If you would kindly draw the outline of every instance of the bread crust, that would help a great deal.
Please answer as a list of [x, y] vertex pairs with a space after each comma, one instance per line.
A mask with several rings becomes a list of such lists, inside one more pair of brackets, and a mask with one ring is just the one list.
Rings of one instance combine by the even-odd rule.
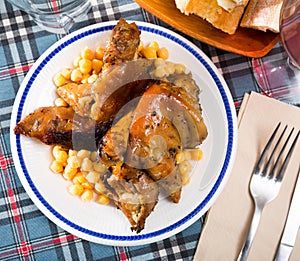
[[176, 0], [176, 4], [179, 9], [184, 13], [188, 15], [189, 14], [194, 14], [201, 17], [209, 22], [215, 27], [229, 34], [234, 34], [239, 25], [239, 23], [243, 14], [248, 1], [249, 0], [245, 1], [243, 5], [236, 6], [230, 13], [218, 5], [218, 0]]
[[241, 27], [251, 28], [260, 30], [265, 31], [269, 30], [277, 33], [279, 32], [280, 14], [281, 9], [283, 0], [250, 0], [250, 1], [246, 9], [240, 24]]

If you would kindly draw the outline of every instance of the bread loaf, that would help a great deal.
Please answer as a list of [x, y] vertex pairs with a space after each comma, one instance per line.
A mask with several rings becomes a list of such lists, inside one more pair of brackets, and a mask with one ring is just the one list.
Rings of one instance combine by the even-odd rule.
[[238, 26], [250, 28], [265, 31], [269, 30], [277, 33], [279, 32], [280, 14], [283, 0], [175, 0], [177, 8], [181, 10], [181, 12], [187, 15], [192, 14], [197, 15], [211, 23], [215, 27], [229, 34], [234, 34]]
[[[211, 23], [215, 27], [229, 34], [234, 34], [236, 30], [239, 25], [240, 20], [244, 12], [245, 7], [249, 0], [235, 0], [235, 2], [232, 0], [222, 1], [220, 0], [175, 0], [177, 8], [183, 13], [187, 15], [192, 14], [197, 15]], [[224, 3], [222, 8], [218, 3]], [[228, 3], [231, 1], [232, 4]]]
[[260, 30], [265, 31], [269, 30], [277, 33], [279, 32], [280, 16], [281, 9], [283, 0], [250, 0], [250, 1], [246, 9], [240, 24], [241, 27], [246, 27]]

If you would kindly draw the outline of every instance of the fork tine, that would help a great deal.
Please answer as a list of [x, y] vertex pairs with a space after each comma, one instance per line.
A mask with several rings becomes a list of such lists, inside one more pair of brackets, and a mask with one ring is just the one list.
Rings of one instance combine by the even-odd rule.
[[[266, 164], [264, 170], [262, 172], [262, 176], [267, 176], [269, 171], [270, 166], [276, 151], [285, 133], [287, 128], [287, 125], [286, 125], [275, 145], [267, 163]], [[288, 142], [286, 142], [281, 150], [277, 159], [278, 160], [284, 149], [287, 143]], [[271, 178], [273, 177], [273, 173], [274, 167], [270, 175], [267, 177]], [[293, 128], [287, 140], [288, 141], [293, 131]]]
[[[285, 159], [277, 176], [275, 179], [275, 180], [280, 181], [282, 180], [284, 173], [286, 169], [288, 163], [291, 157], [293, 151], [298, 139], [300, 132], [299, 130], [291, 146]], [[278, 164], [277, 161], [276, 164]]]
[[255, 169], [254, 174], [259, 174], [261, 171], [262, 165], [264, 161], [268, 150], [271, 144], [274, 139], [277, 132], [281, 124], [281, 121], [277, 126], [273, 132], [266, 145], [259, 159], [257, 164], [256, 165]]
[[[270, 173], [269, 177], [270, 179], [274, 177], [275, 173], [275, 169], [277, 169], [277, 167], [280, 161], [280, 159], [287, 145], [294, 130], [294, 129], [293, 127], [289, 134], [284, 144], [281, 149], [281, 150], [273, 167]], [[277, 179], [278, 178], [274, 179], [277, 180]], [[281, 137], [280, 138], [281, 140]]]

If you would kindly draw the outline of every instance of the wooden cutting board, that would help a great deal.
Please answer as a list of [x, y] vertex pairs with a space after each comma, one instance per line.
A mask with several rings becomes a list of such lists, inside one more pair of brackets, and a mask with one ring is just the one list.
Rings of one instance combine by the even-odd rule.
[[223, 50], [249, 57], [258, 58], [267, 54], [279, 40], [280, 38], [279, 34], [268, 32], [264, 32], [252, 29], [242, 28], [238, 28], [235, 34], [229, 35], [215, 28], [209, 23], [197, 16], [193, 15], [186, 16], [179, 11], [175, 4], [175, 0], [135, 0], [140, 6], [160, 19], [180, 31], [202, 42]]

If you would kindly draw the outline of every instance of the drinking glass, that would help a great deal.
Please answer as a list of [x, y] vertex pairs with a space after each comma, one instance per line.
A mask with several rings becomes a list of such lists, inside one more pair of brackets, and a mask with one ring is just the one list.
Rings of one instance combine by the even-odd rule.
[[287, 102], [298, 105], [300, 104], [300, 0], [285, 0], [282, 6], [280, 18], [280, 34], [281, 42], [285, 50], [285, 51], [280, 59], [276, 59], [271, 55], [257, 59], [252, 59], [252, 66], [258, 85], [264, 93], [275, 98], [278, 98]]
[[77, 22], [81, 21], [83, 17], [87, 14], [91, 7], [91, 0], [27, 0], [6, 0], [13, 5], [29, 14], [30, 17], [42, 28], [50, 32], [60, 34], [67, 34], [73, 25]]

